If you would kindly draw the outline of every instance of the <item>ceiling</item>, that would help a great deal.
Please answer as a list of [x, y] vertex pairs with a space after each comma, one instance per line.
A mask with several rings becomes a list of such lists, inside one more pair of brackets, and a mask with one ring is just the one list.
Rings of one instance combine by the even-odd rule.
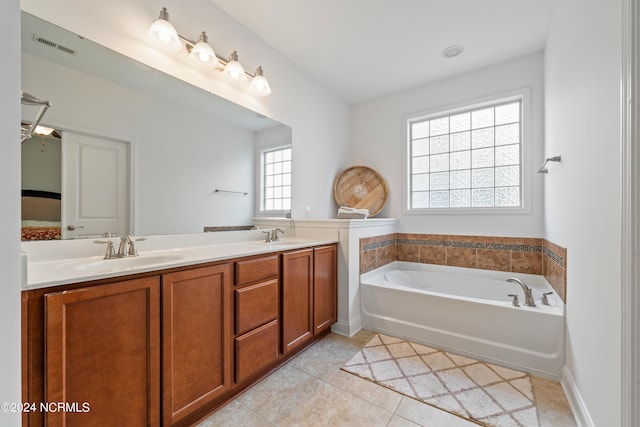
[[[277, 50], [303, 70], [346, 101], [355, 104], [457, 74], [483, 67], [543, 49], [557, 0], [245, 0], [210, 0]], [[441, 51], [452, 45], [464, 46], [464, 53], [454, 58], [444, 58]]]

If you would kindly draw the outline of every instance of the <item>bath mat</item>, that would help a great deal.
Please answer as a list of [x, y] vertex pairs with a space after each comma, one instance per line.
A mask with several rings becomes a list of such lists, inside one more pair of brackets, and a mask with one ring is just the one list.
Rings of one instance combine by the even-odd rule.
[[509, 426], [540, 427], [530, 376], [526, 373], [513, 370], [433, 348], [380, 334], [377, 334], [341, 369], [353, 374], [459, 416], [490, 426], [503, 427]]

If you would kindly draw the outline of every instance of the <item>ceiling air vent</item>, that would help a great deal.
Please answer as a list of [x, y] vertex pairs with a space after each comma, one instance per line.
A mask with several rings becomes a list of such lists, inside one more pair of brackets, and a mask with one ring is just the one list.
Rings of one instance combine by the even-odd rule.
[[71, 55], [76, 55], [77, 51], [68, 47], [52, 41], [45, 38], [34, 33], [32, 40], [36, 42], [40, 43], [51, 48], [53, 48]]

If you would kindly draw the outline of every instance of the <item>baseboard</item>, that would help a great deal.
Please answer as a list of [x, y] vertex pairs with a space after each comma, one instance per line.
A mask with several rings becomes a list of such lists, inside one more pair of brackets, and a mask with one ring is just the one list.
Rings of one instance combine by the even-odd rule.
[[338, 320], [339, 321], [332, 325], [331, 330], [334, 333], [351, 338], [362, 328], [360, 319], [356, 322], [346, 322]]
[[579, 391], [571, 373], [565, 364], [562, 370], [562, 377], [561, 384], [564, 392], [574, 416], [576, 422], [579, 427], [596, 427], [591, 417]]

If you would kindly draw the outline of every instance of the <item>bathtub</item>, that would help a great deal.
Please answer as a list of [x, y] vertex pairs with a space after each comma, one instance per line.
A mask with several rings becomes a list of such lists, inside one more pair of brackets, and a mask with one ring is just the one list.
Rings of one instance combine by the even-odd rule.
[[[548, 296], [549, 306], [540, 304], [542, 293], [554, 291], [542, 276], [404, 262], [397, 261], [361, 275], [360, 290], [363, 328], [398, 337], [555, 380], [559, 380], [564, 362], [565, 309], [562, 301], [555, 292]], [[524, 307], [524, 293], [518, 284], [505, 282], [511, 276], [522, 280], [532, 288], [537, 307]], [[514, 307], [508, 294], [518, 294], [521, 307]]]

